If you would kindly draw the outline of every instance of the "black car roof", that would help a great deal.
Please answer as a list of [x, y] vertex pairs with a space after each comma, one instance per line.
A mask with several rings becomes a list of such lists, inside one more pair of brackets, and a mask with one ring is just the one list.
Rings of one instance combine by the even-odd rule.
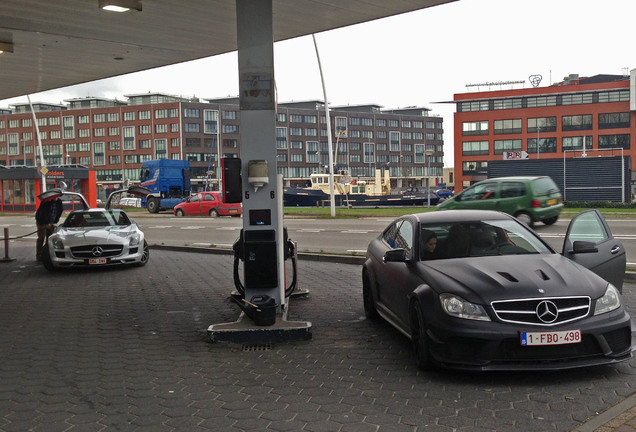
[[456, 222], [468, 221], [489, 220], [506, 220], [512, 218], [508, 215], [500, 212], [488, 210], [463, 210], [441, 210], [430, 212], [418, 213], [410, 215], [418, 220], [422, 223], [433, 223]]

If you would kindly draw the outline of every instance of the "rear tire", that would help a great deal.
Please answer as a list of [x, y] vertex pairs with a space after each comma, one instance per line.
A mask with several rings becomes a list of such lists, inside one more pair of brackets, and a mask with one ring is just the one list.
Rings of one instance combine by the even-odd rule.
[[554, 217], [542, 220], [543, 224], [548, 225], [552, 225], [557, 222], [558, 218], [558, 216], [554, 216]]
[[212, 208], [209, 212], [209, 216], [215, 218], [219, 216], [219, 214], [217, 210], [213, 209]]
[[534, 221], [531, 215], [525, 211], [521, 211], [514, 215], [520, 222], [527, 226], [531, 228], [533, 227]]

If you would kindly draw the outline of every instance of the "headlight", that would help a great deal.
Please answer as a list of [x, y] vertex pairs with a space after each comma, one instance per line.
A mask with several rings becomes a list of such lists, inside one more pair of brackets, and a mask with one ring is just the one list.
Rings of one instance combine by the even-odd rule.
[[63, 241], [61, 239], [57, 238], [52, 241], [53, 248], [56, 249], [64, 249]]
[[485, 321], [491, 321], [485, 310], [482, 306], [469, 302], [458, 296], [447, 294], [441, 294], [440, 297], [442, 308], [448, 315], [460, 318]]
[[133, 234], [130, 238], [129, 245], [132, 246], [138, 245], [140, 241], [140, 235], [138, 234]]
[[601, 298], [597, 300], [595, 304], [594, 315], [598, 315], [609, 312], [616, 309], [620, 307], [621, 304], [620, 295], [618, 291], [612, 284], [608, 284], [605, 294]]

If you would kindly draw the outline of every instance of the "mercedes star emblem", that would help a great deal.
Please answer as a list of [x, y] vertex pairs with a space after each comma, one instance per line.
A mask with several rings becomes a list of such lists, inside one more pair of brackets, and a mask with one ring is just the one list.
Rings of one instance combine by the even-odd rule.
[[540, 320], [545, 323], [552, 323], [557, 320], [558, 314], [558, 309], [556, 305], [552, 302], [546, 300], [539, 303], [536, 309], [537, 315]]

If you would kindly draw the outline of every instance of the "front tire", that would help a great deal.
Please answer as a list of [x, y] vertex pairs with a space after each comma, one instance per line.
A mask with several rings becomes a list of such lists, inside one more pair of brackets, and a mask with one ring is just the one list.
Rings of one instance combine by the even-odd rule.
[[177, 209], [175, 212], [175, 216], [179, 217], [183, 217], [184, 215], [184, 211], [181, 209]]
[[365, 316], [369, 319], [375, 319], [379, 318], [379, 314], [378, 314], [373, 296], [371, 285], [367, 272], [365, 271], [363, 274], [363, 301]]
[[433, 366], [430, 354], [430, 342], [427, 335], [427, 331], [420, 305], [416, 303], [411, 308], [411, 336], [415, 357], [417, 367], [421, 370], [430, 370]]
[[144, 240], [141, 260], [135, 265], [140, 266], [145, 266], [149, 260], [149, 247], [146, 241]]
[[49, 271], [52, 272], [56, 271], [56, 267], [53, 264], [52, 259], [50, 253], [48, 242], [46, 242], [43, 249], [42, 254], [42, 263], [45, 268]]
[[151, 213], [158, 213], [159, 211], [159, 200], [156, 198], [149, 198], [147, 201], [147, 210]]

